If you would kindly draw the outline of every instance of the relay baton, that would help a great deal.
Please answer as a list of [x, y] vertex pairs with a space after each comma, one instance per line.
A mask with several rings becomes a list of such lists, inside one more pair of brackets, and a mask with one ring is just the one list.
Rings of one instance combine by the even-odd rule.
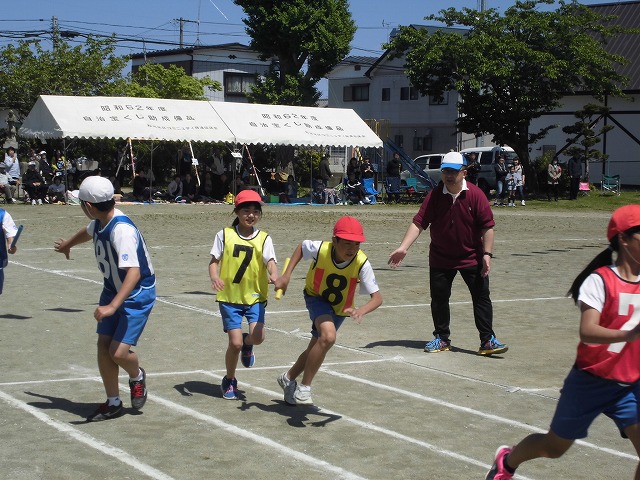
[[19, 225], [17, 232], [13, 238], [10, 248], [13, 249], [16, 245], [19, 238], [22, 232], [24, 227], [23, 225]]
[[[281, 289], [277, 289], [276, 292], [275, 296], [276, 300], [280, 300], [283, 293], [283, 290]], [[288, 266], [290, 259], [288, 256], [285, 260], [283, 269], [283, 273], [285, 272]]]

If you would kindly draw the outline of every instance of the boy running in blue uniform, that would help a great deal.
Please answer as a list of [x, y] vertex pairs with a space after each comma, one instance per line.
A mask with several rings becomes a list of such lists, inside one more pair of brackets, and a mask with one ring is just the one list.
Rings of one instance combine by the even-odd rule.
[[139, 230], [126, 215], [115, 207], [114, 190], [110, 181], [105, 177], [91, 176], [82, 182], [78, 195], [83, 212], [92, 221], [68, 240], [60, 239], [54, 243], [54, 250], [69, 258], [71, 248], [79, 244], [93, 240], [97, 262], [104, 277], [104, 284], [98, 307], [93, 314], [97, 322], [98, 344], [98, 365], [108, 399], [86, 420], [97, 421], [118, 417], [123, 413], [123, 404], [119, 396], [118, 372], [121, 366], [129, 375], [132, 407], [139, 410], [144, 406], [147, 396], [145, 371], [140, 367], [137, 354], [131, 350], [141, 335], [156, 299], [155, 276], [146, 244]]
[[[346, 216], [339, 219], [334, 226], [332, 242], [304, 240], [293, 252], [288, 266], [276, 283], [275, 288], [286, 291], [295, 266], [303, 259], [312, 261], [307, 274], [304, 291], [305, 302], [312, 322], [312, 337], [306, 350], [302, 352], [292, 367], [278, 377], [278, 382], [284, 392], [285, 402], [292, 405], [312, 405], [311, 382], [323, 363], [326, 355], [336, 340], [337, 331], [347, 316], [351, 316], [357, 323], [361, 322], [364, 315], [376, 309], [383, 303], [372, 267], [364, 253], [360, 249], [360, 243], [365, 241], [362, 224], [353, 217]], [[358, 284], [360, 284], [360, 294], [369, 294], [370, 298], [363, 306], [356, 307], [354, 300]], [[303, 373], [301, 383], [297, 384], [296, 378]]]
[[0, 242], [0, 294], [2, 294], [4, 282], [4, 270], [8, 264], [8, 254], [15, 254], [17, 250], [17, 246], [11, 247], [11, 244], [18, 230], [10, 214], [0, 207], [0, 223], [3, 233], [2, 237], [5, 241]]

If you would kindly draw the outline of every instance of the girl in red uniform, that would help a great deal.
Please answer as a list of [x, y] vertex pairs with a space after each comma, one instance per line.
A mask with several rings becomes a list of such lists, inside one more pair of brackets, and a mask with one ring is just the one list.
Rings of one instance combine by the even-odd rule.
[[[591, 262], [575, 279], [569, 292], [581, 310], [580, 327], [576, 361], [565, 381], [549, 431], [545, 434], [531, 434], [514, 447], [503, 446], [497, 449], [494, 464], [485, 478], [489, 480], [508, 480], [512, 478], [517, 467], [525, 461], [541, 457], [557, 458], [563, 455], [577, 439], [586, 438], [589, 426], [599, 414], [604, 414], [614, 421], [623, 437], [629, 438], [640, 456], [640, 344], [637, 340], [640, 336], [640, 205], [629, 205], [616, 209], [609, 223], [607, 235], [610, 245]], [[636, 470], [635, 479], [640, 480], [640, 465]], [[612, 251], [617, 253], [615, 263], [612, 258]]]

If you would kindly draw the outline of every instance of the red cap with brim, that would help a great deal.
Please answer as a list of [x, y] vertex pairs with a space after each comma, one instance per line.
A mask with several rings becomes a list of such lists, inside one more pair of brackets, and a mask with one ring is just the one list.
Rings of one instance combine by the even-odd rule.
[[616, 235], [632, 228], [640, 226], [640, 205], [634, 204], [631, 205], [623, 206], [614, 211], [611, 218], [608, 226], [607, 235], [608, 240], [611, 241]]
[[246, 189], [248, 190], [243, 190], [236, 195], [234, 202], [234, 204], [236, 207], [243, 203], [256, 202], [263, 205], [262, 199], [258, 193], [254, 190]]
[[333, 236], [346, 240], [360, 242], [364, 242], [365, 238], [362, 226], [358, 220], [350, 216], [344, 216], [337, 221], [333, 230]]

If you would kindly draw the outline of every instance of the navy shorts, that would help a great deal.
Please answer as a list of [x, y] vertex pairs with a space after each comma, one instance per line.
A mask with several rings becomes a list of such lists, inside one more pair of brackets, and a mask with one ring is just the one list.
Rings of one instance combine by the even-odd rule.
[[627, 438], [623, 431], [628, 427], [640, 422], [639, 406], [640, 390], [640, 382], [631, 385], [621, 384], [611, 380], [601, 378], [574, 367], [565, 380], [551, 425], [550, 430], [560, 437], [566, 439], [573, 440], [587, 437], [588, 429], [598, 415], [603, 414], [612, 419], [616, 424], [623, 438]]
[[311, 321], [312, 321], [312, 328], [311, 333], [313, 337], [318, 338], [319, 334], [315, 324], [315, 320], [322, 315], [328, 315], [332, 318], [336, 331], [339, 329], [346, 317], [337, 315], [329, 303], [320, 297], [312, 296], [304, 293], [304, 297]]

